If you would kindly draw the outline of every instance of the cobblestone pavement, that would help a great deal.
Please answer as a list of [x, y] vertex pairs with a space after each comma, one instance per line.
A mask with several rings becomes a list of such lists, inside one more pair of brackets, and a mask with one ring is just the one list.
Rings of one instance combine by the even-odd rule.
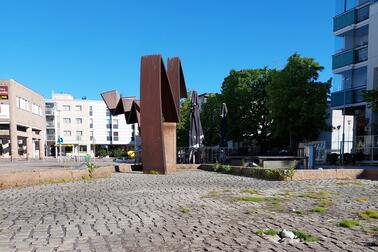
[[[63, 184], [45, 185], [0, 191], [0, 251], [216, 251], [220, 250], [227, 251], [378, 251], [372, 244], [375, 240], [374, 233], [365, 231], [378, 226], [377, 219], [360, 220], [360, 226], [350, 229], [337, 226], [338, 222], [345, 218], [358, 218], [355, 212], [378, 208], [378, 182], [366, 181], [339, 182], [334, 180], [298, 182], [271, 182], [249, 178], [198, 171], [182, 171], [166, 176], [135, 174], [116, 174], [111, 178]], [[276, 244], [256, 234], [256, 230], [281, 227], [291, 230], [300, 230], [319, 237], [319, 242], [288, 244]], [[328, 209], [323, 214], [310, 211], [321, 199]], [[261, 202], [241, 201], [242, 196], [262, 198]]]

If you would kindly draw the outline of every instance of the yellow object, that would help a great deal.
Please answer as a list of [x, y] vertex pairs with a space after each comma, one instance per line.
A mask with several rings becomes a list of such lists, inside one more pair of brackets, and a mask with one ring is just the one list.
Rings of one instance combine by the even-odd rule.
[[131, 150], [127, 152], [127, 153], [130, 158], [134, 158], [135, 156], [135, 151]]

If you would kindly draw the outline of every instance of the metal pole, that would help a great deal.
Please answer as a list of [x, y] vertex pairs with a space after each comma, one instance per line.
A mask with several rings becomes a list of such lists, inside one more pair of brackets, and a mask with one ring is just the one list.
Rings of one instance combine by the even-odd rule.
[[342, 129], [343, 127], [342, 138], [342, 143], [341, 160], [341, 164], [343, 167], [344, 163], [344, 153], [345, 137], [345, 120], [346, 104], [346, 87], [344, 84], [344, 90], [343, 95], [344, 95], [343, 99], [344, 97], [343, 115], [343, 124]]

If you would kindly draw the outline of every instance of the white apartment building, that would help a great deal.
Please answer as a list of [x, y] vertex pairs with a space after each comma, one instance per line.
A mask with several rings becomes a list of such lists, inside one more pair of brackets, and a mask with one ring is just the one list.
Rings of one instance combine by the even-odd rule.
[[[378, 160], [378, 114], [368, 107], [364, 98], [364, 92], [367, 90], [378, 90], [378, 0], [335, 0], [336, 4], [336, 13], [333, 30], [336, 38], [336, 51], [333, 57], [333, 62], [332, 66], [335, 76], [333, 84], [331, 97], [332, 105], [332, 109], [342, 111], [343, 115], [351, 117], [335, 124], [341, 127], [341, 133], [338, 131], [333, 134], [333, 142], [337, 142], [340, 147], [340, 142], [347, 142], [348, 134], [353, 136], [348, 140], [349, 146], [343, 147], [356, 153], [362, 153], [367, 156], [372, 160]], [[353, 134], [349, 133], [349, 127], [353, 132]]]
[[[81, 99], [75, 99], [72, 95], [64, 93], [56, 93], [52, 92], [52, 98], [46, 100], [46, 129], [48, 152], [48, 156], [58, 156], [60, 149], [63, 156], [80, 156], [88, 154], [93, 155], [101, 149], [105, 149], [110, 152], [117, 148], [130, 149], [134, 149], [134, 127], [137, 133], [137, 127], [133, 125], [127, 125], [124, 115], [112, 116], [102, 100], [87, 100], [85, 97]], [[63, 140], [63, 144], [59, 144], [58, 138]]]

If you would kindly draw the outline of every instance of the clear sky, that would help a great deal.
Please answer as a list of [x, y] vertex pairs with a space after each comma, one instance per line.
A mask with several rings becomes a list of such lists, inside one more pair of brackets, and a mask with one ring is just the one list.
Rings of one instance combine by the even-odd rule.
[[162, 54], [165, 59], [170, 56], [180, 56], [183, 64], [187, 87], [201, 92], [218, 92], [223, 81], [231, 69], [259, 68], [266, 66], [274, 68], [282, 68], [290, 55], [297, 52], [304, 56], [313, 57], [326, 68], [320, 77], [324, 80], [331, 77], [331, 56], [334, 51], [334, 38], [332, 32], [332, 19], [335, 7], [334, 0], [210, 0], [168, 0], [141, 0], [137, 1], [119, 0], [23, 0], [0, 0], [0, 14], [0, 79], [15, 79], [45, 96], [50, 98], [51, 91], [71, 93], [78, 98], [85, 96], [92, 99], [100, 99], [99, 93], [106, 90], [117, 89], [124, 95], [139, 95], [139, 80], [140, 56], [148, 54]]

